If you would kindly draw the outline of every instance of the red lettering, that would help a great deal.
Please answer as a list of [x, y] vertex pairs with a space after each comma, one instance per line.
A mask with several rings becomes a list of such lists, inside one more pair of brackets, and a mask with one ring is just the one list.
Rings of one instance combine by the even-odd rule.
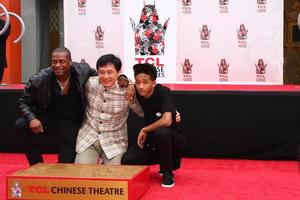
[[29, 192], [32, 193], [34, 192], [34, 186], [28, 186]]
[[141, 64], [144, 59], [145, 58], [135, 58], [136, 61], [138, 61], [138, 64]]
[[159, 67], [163, 67], [164, 65], [165, 64], [160, 64], [160, 62], [159, 58], [156, 58], [156, 66]]
[[29, 192], [32, 193], [49, 193], [49, 189], [48, 191], [47, 187], [43, 186], [28, 186]]
[[[154, 65], [154, 60], [155, 62], [154, 58], [150, 57], [149, 57], [145, 59], [145, 62], [150, 64]], [[153, 62], [148, 62], [151, 61]]]
[[137, 64], [140, 64], [144, 62], [147, 63], [154, 65], [157, 67], [164, 67], [164, 64], [160, 63], [160, 58], [146, 57], [148, 58], [135, 58], [135, 59], [137, 62]]

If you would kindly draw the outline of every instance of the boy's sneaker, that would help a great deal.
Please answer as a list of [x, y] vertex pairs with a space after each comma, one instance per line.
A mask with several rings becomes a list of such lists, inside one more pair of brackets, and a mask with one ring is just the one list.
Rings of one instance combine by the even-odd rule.
[[164, 187], [170, 188], [174, 186], [175, 185], [174, 176], [172, 172], [165, 172], [164, 174], [163, 172], [163, 177], [162, 179], [161, 186]]

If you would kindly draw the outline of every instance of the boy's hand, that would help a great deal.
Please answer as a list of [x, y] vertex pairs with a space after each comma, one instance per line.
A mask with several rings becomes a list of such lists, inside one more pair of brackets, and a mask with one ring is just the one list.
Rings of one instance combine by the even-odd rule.
[[143, 145], [146, 139], [147, 135], [147, 133], [145, 131], [141, 130], [138, 136], [137, 140], [137, 144], [138, 144], [140, 148], [143, 148]]
[[175, 116], [176, 120], [176, 124], [177, 123], [181, 122], [181, 117], [180, 113], [176, 110], [176, 118]]

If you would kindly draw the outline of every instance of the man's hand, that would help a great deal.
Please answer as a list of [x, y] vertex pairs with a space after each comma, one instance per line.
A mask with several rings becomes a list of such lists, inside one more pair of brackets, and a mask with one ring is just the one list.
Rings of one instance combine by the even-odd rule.
[[181, 121], [181, 117], [180, 113], [176, 110], [176, 123], [182, 122]]
[[138, 144], [140, 148], [143, 148], [143, 145], [145, 141], [147, 136], [147, 132], [146, 132], [142, 130], [141, 130], [138, 136], [137, 140], [137, 144]]
[[41, 122], [37, 119], [34, 119], [30, 121], [29, 126], [32, 131], [37, 134], [42, 133], [43, 133], [43, 127]]
[[134, 96], [136, 91], [134, 85], [135, 84], [129, 84], [127, 88], [126, 94], [127, 100], [131, 101], [132, 100]]

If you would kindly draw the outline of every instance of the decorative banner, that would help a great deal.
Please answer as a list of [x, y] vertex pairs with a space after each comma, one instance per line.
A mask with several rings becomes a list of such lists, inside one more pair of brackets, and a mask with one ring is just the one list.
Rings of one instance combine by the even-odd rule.
[[[209, 1], [199, 0], [190, 1], [190, 10], [197, 10], [197, 12], [186, 13], [186, 1], [182, 0], [178, 14], [177, 40], [178, 44], [177, 53], [177, 75], [176, 83], [240, 84], [283, 84], [283, 0], [268, 1], [254, 0], [246, 0], [242, 1], [238, 0], [221, 0]], [[192, 64], [192, 73], [185, 73], [186, 59]], [[258, 60], [263, 61], [262, 73], [257, 73]]]
[[52, 178], [48, 179], [37, 177], [33, 178], [22, 178], [10, 179], [8, 182], [10, 189], [8, 195], [8, 199], [16, 199], [47, 200], [59, 199], [68, 200], [78, 199], [85, 200], [99, 199], [100, 200], [128, 200], [128, 182], [124, 181], [100, 180], [102, 181], [97, 180], [71, 179], [66, 179]]
[[66, 46], [70, 48], [73, 55], [73, 60], [77, 61], [88, 62], [91, 66], [95, 66], [96, 60], [105, 53], [113, 53], [119, 56], [123, 62], [123, 72], [133, 80], [133, 73], [132, 66], [137, 63], [148, 62], [157, 66], [158, 76], [157, 82], [164, 83], [193, 84], [283, 84], [283, 0], [275, 0], [271, 1], [263, 0], [179, 0], [175, 1], [153, 0], [74, 0], [72, 1], [64, 1], [65, 17], [65, 38]]
[[124, 30], [123, 15], [123, 0], [73, 0], [71, 1], [64, 1], [64, 18], [65, 46], [71, 50], [73, 60], [77, 62], [87, 62], [91, 66], [96, 68], [96, 61], [102, 54], [113, 53], [121, 58], [122, 62], [124, 59], [124, 55], [123, 34]]
[[18, 171], [6, 176], [7, 182], [7, 200], [19, 199], [20, 200], [72, 200], [76, 199], [85, 200], [137, 200], [148, 190], [150, 181], [150, 168], [147, 166], [131, 166], [117, 165], [113, 166], [101, 165], [89, 165], [53, 163], [40, 163], [30, 167], [30, 168]]
[[133, 79], [133, 72], [132, 67], [134, 64], [146, 62], [150, 63], [156, 66], [158, 74], [157, 81], [161, 83], [171, 83], [176, 81], [176, 59], [176, 43], [177, 1], [125, 1], [124, 9], [125, 15], [125, 28], [125, 35], [124, 39], [125, 45], [125, 74], [129, 75], [129, 77]]

